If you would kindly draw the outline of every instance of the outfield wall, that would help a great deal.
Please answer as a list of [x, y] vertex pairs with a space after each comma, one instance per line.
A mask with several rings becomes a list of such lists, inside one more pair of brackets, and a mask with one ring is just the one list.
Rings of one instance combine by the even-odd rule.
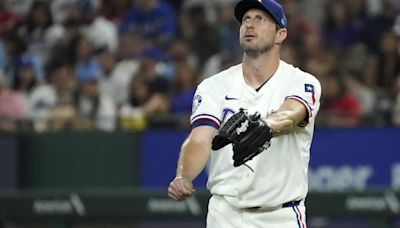
[[[180, 145], [188, 134], [188, 130], [151, 130], [139, 133], [128, 133], [124, 132], [110, 133], [57, 133], [12, 135], [6, 134], [0, 135], [0, 188], [22, 188], [26, 189], [47, 188], [125, 187], [165, 188], [174, 176]], [[310, 190], [319, 192], [330, 191], [360, 191], [368, 189], [385, 188], [400, 189], [400, 129], [395, 128], [377, 129], [368, 128], [366, 129], [317, 129], [311, 151], [310, 170]], [[195, 182], [196, 188], [204, 188], [207, 177], [206, 169]]]

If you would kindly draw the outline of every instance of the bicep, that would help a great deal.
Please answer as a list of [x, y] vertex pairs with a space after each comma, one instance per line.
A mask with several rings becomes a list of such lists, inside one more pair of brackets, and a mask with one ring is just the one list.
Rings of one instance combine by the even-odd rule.
[[189, 142], [192, 144], [201, 145], [211, 145], [212, 140], [217, 130], [213, 127], [205, 125], [203, 126], [194, 127], [191, 132], [187, 140]]

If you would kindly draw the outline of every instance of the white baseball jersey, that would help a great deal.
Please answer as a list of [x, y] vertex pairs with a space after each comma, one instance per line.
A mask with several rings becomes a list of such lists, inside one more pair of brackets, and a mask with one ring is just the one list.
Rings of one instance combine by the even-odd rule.
[[223, 196], [232, 205], [237, 208], [260, 207], [276, 207], [288, 201], [305, 199], [308, 189], [307, 171], [315, 117], [318, 111], [321, 88], [319, 81], [313, 76], [281, 60], [278, 69], [272, 77], [257, 91], [245, 83], [241, 63], [204, 80], [198, 87], [193, 100], [193, 110], [191, 118], [192, 127], [207, 125], [218, 128], [234, 113], [238, 112], [241, 107], [247, 109], [249, 113], [260, 112], [263, 118], [279, 108], [286, 99], [294, 99], [304, 104], [308, 112], [307, 116], [292, 133], [274, 137], [271, 141], [271, 146], [265, 151], [246, 163], [253, 171], [244, 165], [237, 167], [233, 166], [233, 153], [231, 144], [211, 153], [209, 177], [207, 187], [212, 194]]

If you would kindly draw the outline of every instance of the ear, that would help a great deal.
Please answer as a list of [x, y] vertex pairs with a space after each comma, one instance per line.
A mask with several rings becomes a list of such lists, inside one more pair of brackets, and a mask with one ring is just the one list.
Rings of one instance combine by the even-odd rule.
[[275, 40], [276, 44], [280, 44], [278, 45], [282, 44], [282, 42], [286, 39], [287, 35], [287, 30], [286, 28], [282, 28], [278, 30], [276, 36]]

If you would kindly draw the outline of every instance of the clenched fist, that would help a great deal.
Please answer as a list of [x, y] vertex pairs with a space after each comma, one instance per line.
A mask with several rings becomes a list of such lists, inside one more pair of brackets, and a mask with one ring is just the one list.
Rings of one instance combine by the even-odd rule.
[[192, 196], [195, 191], [192, 182], [182, 177], [176, 177], [170, 184], [168, 190], [168, 195], [175, 200], [180, 201]]

